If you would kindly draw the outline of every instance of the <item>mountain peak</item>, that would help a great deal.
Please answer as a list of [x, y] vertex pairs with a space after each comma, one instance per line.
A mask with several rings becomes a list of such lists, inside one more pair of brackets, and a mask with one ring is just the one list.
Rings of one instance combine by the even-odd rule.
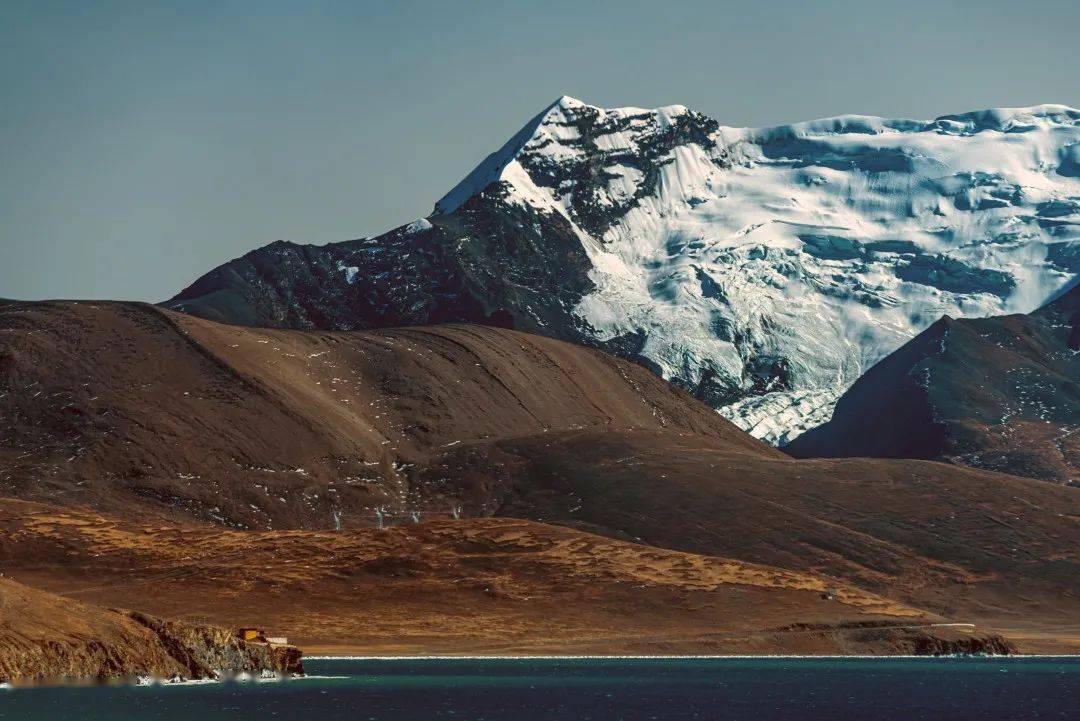
[[[471, 197], [496, 181], [515, 178], [525, 186], [533, 185], [526, 178], [525, 170], [511, 167], [524, 151], [536, 155], [549, 155], [554, 162], [561, 161], [583, 142], [581, 125], [601, 125], [609, 128], [619, 125], [623, 136], [637, 136], [648, 131], [648, 124], [654, 130], [663, 130], [691, 111], [683, 105], [670, 105], [652, 109], [634, 107], [604, 108], [591, 105], [568, 95], [562, 95], [533, 118], [496, 152], [490, 154], [448, 193], [435, 204], [433, 214], [441, 215], [453, 212]], [[611, 131], [611, 142], [626, 142], [628, 137], [616, 138], [616, 131]], [[528, 187], [518, 189], [536, 198]], [[642, 125], [642, 119], [651, 116], [652, 120], [646, 120]]]
[[444, 196], [436, 202], [432, 215], [443, 215], [454, 211], [470, 198], [500, 178], [506, 166], [511, 163], [524, 146], [533, 138], [536, 132], [556, 109], [568, 108], [575, 104], [584, 105], [569, 96], [564, 95], [549, 105], [511, 137], [501, 148], [490, 154]]
[[588, 106], [588, 104], [574, 97], [564, 94], [557, 99], [549, 106], [549, 110], [554, 107], [559, 107], [565, 109], [573, 109]]
[[489, 155], [453, 188], [436, 203], [433, 211], [433, 215], [443, 215], [454, 211], [471, 197], [480, 192], [490, 184], [501, 179], [506, 169], [514, 160], [529, 142], [533, 140], [544, 126], [558, 126], [566, 123], [585, 109], [600, 110], [580, 100], [564, 94], [548, 105], [527, 123], [500, 148]]

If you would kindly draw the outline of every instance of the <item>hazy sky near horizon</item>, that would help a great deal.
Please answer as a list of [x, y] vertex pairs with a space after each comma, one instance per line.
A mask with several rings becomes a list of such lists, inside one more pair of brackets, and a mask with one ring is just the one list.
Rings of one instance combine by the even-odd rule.
[[436, 200], [540, 110], [564, 93], [601, 106], [685, 104], [731, 126], [768, 125], [847, 113], [924, 118], [988, 107], [1060, 103], [1080, 107], [1076, 54], [1080, 4], [1077, 0], [850, 2], [844, 0], [728, 2], [714, 0], [489, 2], [202, 2], [69, 2], [0, 0], [0, 297], [29, 299], [67, 296], [163, 301], [212, 267], [275, 239], [322, 243], [376, 234], [427, 214]]

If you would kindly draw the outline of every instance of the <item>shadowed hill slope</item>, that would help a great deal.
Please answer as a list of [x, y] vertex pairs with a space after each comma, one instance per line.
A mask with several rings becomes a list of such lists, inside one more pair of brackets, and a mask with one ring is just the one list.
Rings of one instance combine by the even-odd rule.
[[976, 319], [942, 319], [868, 371], [842, 397], [830, 422], [799, 437], [784, 449], [798, 457], [840, 457], [853, 456], [931, 458], [1036, 478], [1075, 484], [1080, 483], [1080, 285], [1032, 314]]
[[6, 302], [0, 305], [0, 446], [0, 494], [106, 508], [180, 512], [206, 520], [247, 527], [313, 527], [375, 523], [376, 514], [449, 513], [456, 501], [429, 497], [410, 483], [410, 469], [434, 450], [467, 441], [590, 427], [673, 429], [700, 434], [735, 453], [779, 455], [646, 370], [595, 351], [505, 329], [459, 326], [348, 333], [277, 331], [224, 326], [140, 304], [75, 302], [30, 303]]

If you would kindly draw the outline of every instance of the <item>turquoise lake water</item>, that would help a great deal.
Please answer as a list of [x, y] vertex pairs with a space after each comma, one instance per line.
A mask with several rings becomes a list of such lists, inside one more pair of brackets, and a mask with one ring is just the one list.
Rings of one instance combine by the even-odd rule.
[[459, 721], [684, 720], [797, 721], [1036, 719], [1080, 719], [1080, 657], [1012, 659], [781, 659], [307, 660], [310, 678], [278, 682], [133, 687], [23, 688], [0, 690], [0, 719], [24, 721], [106, 721], [256, 719], [280, 721], [404, 721], [438, 719]]

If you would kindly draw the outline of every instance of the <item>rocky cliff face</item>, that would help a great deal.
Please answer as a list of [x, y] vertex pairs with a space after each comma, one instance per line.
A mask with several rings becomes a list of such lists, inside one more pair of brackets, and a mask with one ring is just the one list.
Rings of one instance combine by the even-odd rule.
[[233, 630], [166, 620], [138, 612], [126, 612], [127, 616], [151, 631], [169, 655], [185, 670], [182, 675], [186, 678], [214, 678], [222, 671], [237, 673], [259, 673], [265, 671], [283, 674], [303, 674], [300, 650], [293, 646], [244, 641]]
[[292, 674], [303, 672], [299, 650], [291, 646], [274, 646], [243, 641], [227, 629], [164, 620], [136, 612], [110, 610], [73, 601], [0, 578], [0, 682], [57, 681], [64, 680], [143, 677], [197, 679], [216, 678], [221, 671], [254, 673], [269, 672]]
[[503, 325], [597, 346], [641, 362], [696, 394], [754, 435], [780, 444], [828, 418], [835, 399], [859, 374], [946, 313], [958, 317], [1032, 311], [1080, 270], [1080, 111], [1060, 106], [989, 110], [922, 121], [850, 116], [762, 129], [729, 128], [684, 107], [601, 109], [564, 97], [541, 113], [437, 203], [432, 215], [377, 237], [317, 247], [278, 242], [215, 269], [166, 304], [172, 308], [233, 323], [304, 328], [364, 328], [456, 320]]

